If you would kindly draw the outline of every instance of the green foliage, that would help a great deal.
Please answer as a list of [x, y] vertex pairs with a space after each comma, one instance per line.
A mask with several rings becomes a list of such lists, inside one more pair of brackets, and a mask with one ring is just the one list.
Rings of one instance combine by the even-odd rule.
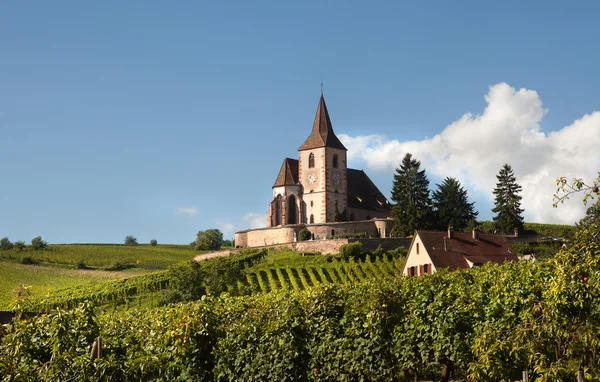
[[34, 250], [42, 250], [46, 248], [47, 244], [48, 243], [44, 241], [41, 236], [39, 236], [34, 238], [33, 238], [31, 242], [31, 248]]
[[134, 245], [138, 245], [137, 238], [131, 235], [128, 235], [124, 240], [124, 244], [127, 245], [133, 246]]
[[8, 250], [12, 249], [14, 245], [10, 241], [8, 237], [3, 237], [5, 238], [0, 239], [0, 250]]
[[23, 264], [28, 265], [37, 264], [38, 262], [30, 256], [23, 256], [21, 259], [20, 263]]
[[307, 228], [304, 228], [300, 230], [297, 235], [298, 241], [304, 241], [309, 240], [312, 238], [312, 234], [311, 233]]
[[234, 245], [233, 241], [229, 239], [227, 239], [223, 241], [222, 246], [223, 247], [233, 247]]
[[203, 231], [199, 231], [197, 235], [195, 248], [199, 250], [219, 250], [223, 243], [223, 235], [221, 231], [217, 229], [210, 229]]
[[344, 260], [355, 259], [360, 258], [361, 254], [362, 256], [363, 248], [362, 243], [358, 242], [353, 242], [346, 244], [342, 245], [339, 249], [339, 253], [340, 257]]
[[534, 234], [544, 236], [550, 236], [557, 237], [568, 238], [572, 237], [575, 231], [576, 227], [571, 225], [552, 224], [530, 223], [525, 222], [523, 229], [523, 234]]
[[457, 230], [462, 230], [466, 228], [470, 225], [474, 225], [478, 213], [474, 208], [474, 203], [469, 203], [466, 190], [461, 185], [459, 181], [453, 178], [447, 177], [442, 183], [437, 185], [437, 190], [433, 191], [432, 196], [432, 202], [434, 209], [434, 213], [436, 224], [436, 228], [441, 230], [445, 229], [449, 226], [453, 226]]
[[409, 236], [413, 234], [415, 230], [429, 227], [431, 216], [431, 202], [429, 194], [429, 181], [426, 176], [425, 170], [420, 170], [420, 161], [413, 159], [411, 154], [407, 152], [399, 168], [397, 168], [394, 177], [392, 192], [392, 200], [396, 203], [392, 209], [392, 215], [396, 222], [392, 234], [395, 236]]
[[158, 244], [157, 240], [153, 239], [151, 240], [150, 241], [150, 245], [152, 246], [156, 246]]
[[25, 249], [26, 247], [25, 242], [21, 241], [17, 241], [14, 243], [14, 247], [17, 251], [21, 251]]
[[495, 207], [491, 210], [496, 214], [493, 219], [497, 230], [503, 233], [511, 233], [516, 228], [522, 231], [523, 227], [523, 219], [522, 215], [523, 211], [520, 207], [522, 197], [518, 194], [522, 191], [522, 187], [516, 183], [516, 179], [513, 171], [510, 165], [505, 164], [496, 177], [498, 181], [493, 192], [495, 196]]
[[343, 210], [341, 213], [338, 209], [338, 202], [339, 201], [335, 200], [334, 205], [334, 222], [344, 222], [348, 221], [346, 208], [345, 206]]

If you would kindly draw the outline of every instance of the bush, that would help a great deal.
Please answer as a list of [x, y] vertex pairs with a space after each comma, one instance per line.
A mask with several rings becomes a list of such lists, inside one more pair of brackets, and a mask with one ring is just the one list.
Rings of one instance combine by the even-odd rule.
[[12, 249], [14, 245], [10, 241], [8, 238], [9, 237], [5, 237], [1, 239], [0, 240], [0, 249], [3, 250], [8, 250]]
[[80, 270], [84, 270], [88, 269], [88, 268], [84, 261], [82, 260], [81, 260], [77, 263], [76, 268], [76, 269]]
[[31, 244], [32, 248], [35, 250], [40, 250], [44, 249], [47, 245], [47, 242], [44, 241], [41, 236], [39, 236], [32, 239]]
[[157, 244], [157, 240], [153, 239], [150, 241], [150, 245], [152, 246], [156, 246]]
[[21, 260], [21, 264], [31, 265], [36, 264], [38, 264], [38, 261], [37, 261], [30, 256], [23, 256]]
[[26, 246], [24, 242], [22, 241], [17, 241], [14, 243], [14, 247], [19, 251], [22, 251]]
[[137, 239], [133, 236], [131, 235], [127, 235], [124, 241], [125, 246], [126, 245], [138, 245]]
[[300, 230], [297, 235], [298, 241], [304, 241], [309, 240], [312, 238], [312, 234], [311, 233], [307, 228], [304, 228]]
[[362, 247], [363, 249], [362, 243], [358, 242], [351, 242], [353, 243], [344, 244], [339, 248], [339, 252], [341, 259], [346, 261], [350, 259], [359, 259], [362, 253]]

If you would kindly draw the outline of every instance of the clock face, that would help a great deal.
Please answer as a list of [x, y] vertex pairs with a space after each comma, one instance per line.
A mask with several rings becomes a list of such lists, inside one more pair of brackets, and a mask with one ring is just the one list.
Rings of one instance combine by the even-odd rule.
[[339, 185], [341, 178], [339, 173], [334, 173], [332, 176], [332, 180], [334, 184], [335, 185]]
[[307, 177], [308, 184], [312, 185], [316, 183], [317, 179], [317, 175], [313, 172], [314, 173], [309, 173]]

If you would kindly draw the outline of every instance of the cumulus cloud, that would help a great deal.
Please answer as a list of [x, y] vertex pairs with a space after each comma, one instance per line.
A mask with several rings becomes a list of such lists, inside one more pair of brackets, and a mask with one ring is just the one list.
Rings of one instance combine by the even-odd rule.
[[493, 200], [492, 191], [496, 182], [496, 175], [504, 163], [510, 164], [523, 188], [522, 203], [527, 221], [572, 224], [583, 216], [585, 208], [577, 197], [557, 209], [552, 209], [552, 198], [556, 189], [555, 180], [557, 176], [578, 177], [594, 179], [600, 166], [600, 112], [596, 111], [586, 115], [557, 131], [544, 133], [541, 122], [548, 109], [543, 109], [541, 99], [536, 91], [525, 89], [516, 90], [504, 82], [491, 86], [485, 97], [487, 105], [481, 114], [466, 113], [459, 119], [449, 124], [438, 134], [433, 137], [412, 141], [400, 141], [379, 135], [351, 136], [340, 134], [340, 139], [348, 147], [348, 162], [361, 162], [374, 171], [388, 171], [398, 166], [405, 154], [409, 152], [422, 163], [428, 172], [442, 178], [448, 176], [456, 178], [468, 187], [471, 193]]
[[233, 224], [219, 220], [219, 221], [216, 222], [217, 225], [225, 236], [227, 236], [233, 234], [235, 231], [235, 227]]
[[180, 215], [195, 216], [197, 213], [197, 209], [194, 207], [179, 207], [175, 209], [175, 213], [176, 215]]
[[266, 226], [266, 219], [264, 215], [259, 213], [249, 213], [245, 215], [244, 215], [242, 219], [242, 220], [248, 227], [249, 228], [261, 228]]

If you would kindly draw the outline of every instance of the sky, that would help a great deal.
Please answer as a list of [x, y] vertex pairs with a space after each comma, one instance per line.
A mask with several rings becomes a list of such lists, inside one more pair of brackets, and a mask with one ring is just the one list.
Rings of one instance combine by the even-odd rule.
[[1, 2], [0, 12], [0, 236], [28, 242], [38, 234], [50, 243], [119, 243], [132, 234], [141, 242], [190, 243], [200, 229], [219, 228], [230, 239], [235, 231], [264, 225], [273, 184], [284, 157], [297, 158], [297, 149], [310, 133], [323, 81], [323, 90], [335, 132], [348, 148], [349, 167], [363, 169], [389, 198], [394, 171], [407, 151], [413, 154], [426, 170], [432, 189], [448, 175], [456, 178], [464, 185], [482, 220], [492, 219], [494, 177], [505, 162], [511, 165], [521, 186], [525, 221], [574, 224], [585, 212], [579, 196], [556, 209], [551, 208], [556, 176], [595, 178], [600, 170], [600, 42], [599, 2], [519, 1], [492, 2], [472, 1], [355, 2], [351, 1], [221, 1], [117, 1], [87, 2], [58, 0], [50, 2]]

